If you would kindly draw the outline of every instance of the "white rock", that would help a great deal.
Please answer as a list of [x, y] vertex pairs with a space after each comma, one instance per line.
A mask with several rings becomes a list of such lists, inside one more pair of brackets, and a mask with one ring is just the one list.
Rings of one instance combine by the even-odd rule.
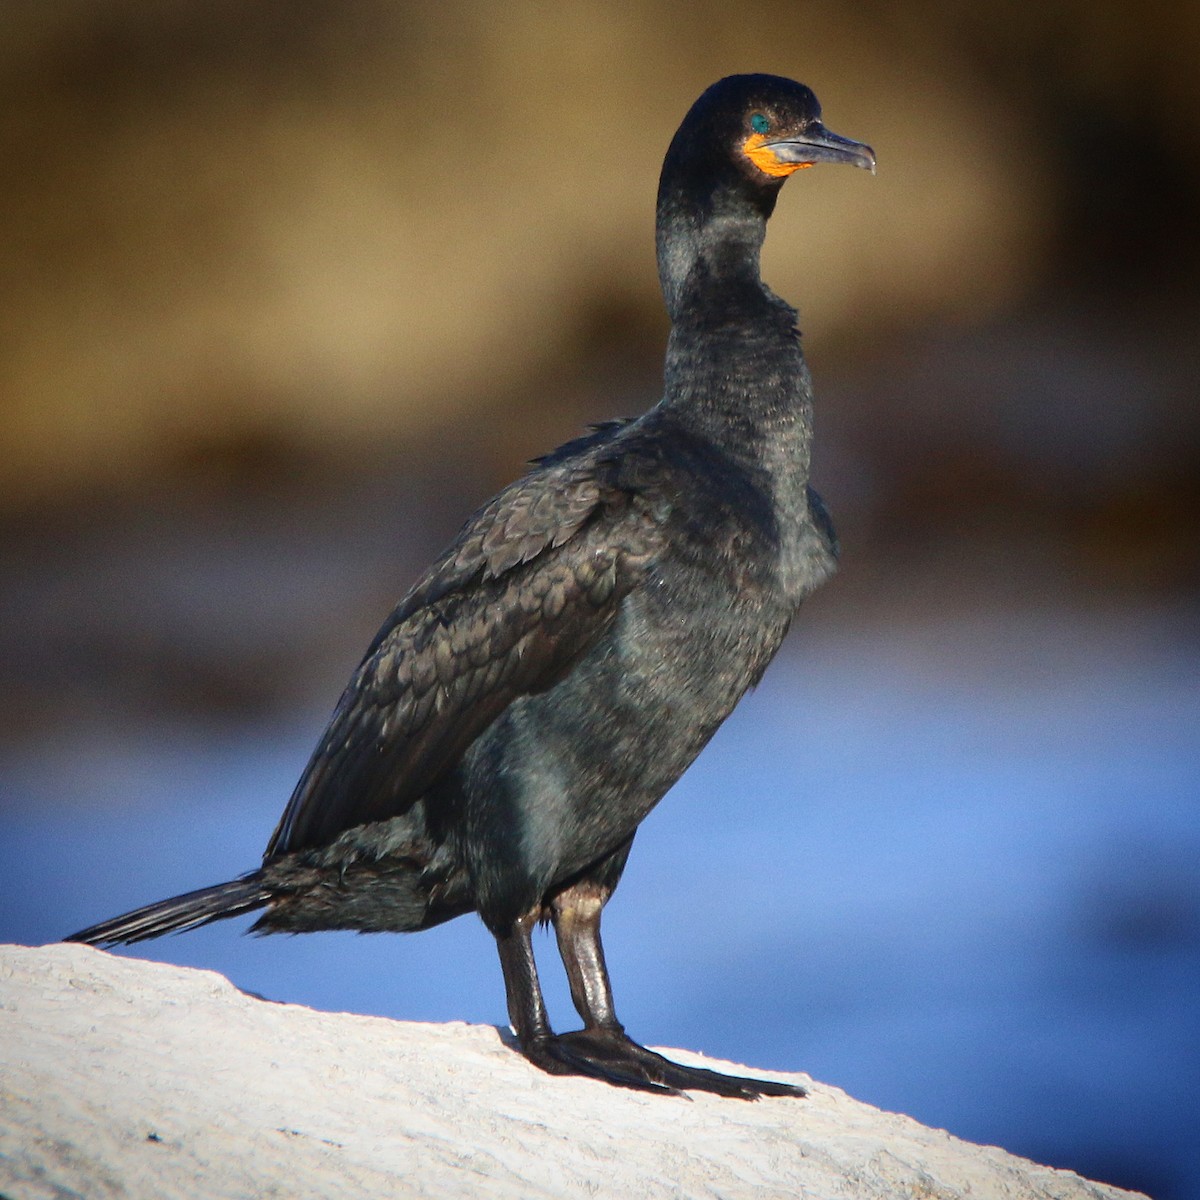
[[[417, 1024], [312, 1010], [250, 998], [218, 974], [120, 958], [80, 945], [0, 948], [0, 1194], [8, 1200], [123, 1197], [129, 1200], [375, 1197], [584, 1197], [859, 1198], [1103, 1200], [1132, 1194], [955, 1138], [855, 1101], [839, 1090], [799, 1076], [811, 1096], [746, 1103], [697, 1094], [690, 1101], [619, 1090], [589, 1080], [547, 1077], [524, 1061], [493, 1027]], [[748, 1074], [761, 1072], [671, 1051], [679, 1059]]]

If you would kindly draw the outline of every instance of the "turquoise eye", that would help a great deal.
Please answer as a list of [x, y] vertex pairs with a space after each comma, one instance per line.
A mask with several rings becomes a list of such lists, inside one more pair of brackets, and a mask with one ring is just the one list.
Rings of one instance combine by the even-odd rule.
[[750, 124], [755, 133], [764, 134], [770, 129], [770, 121], [766, 116], [760, 113], [756, 113], [751, 118]]

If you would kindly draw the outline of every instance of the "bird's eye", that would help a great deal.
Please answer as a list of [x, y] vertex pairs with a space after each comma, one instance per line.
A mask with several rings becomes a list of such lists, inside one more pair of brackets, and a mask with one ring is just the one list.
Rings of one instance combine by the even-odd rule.
[[764, 115], [760, 113], [755, 113], [751, 118], [750, 123], [752, 128], [756, 133], [765, 134], [770, 128], [771, 124], [769, 119]]

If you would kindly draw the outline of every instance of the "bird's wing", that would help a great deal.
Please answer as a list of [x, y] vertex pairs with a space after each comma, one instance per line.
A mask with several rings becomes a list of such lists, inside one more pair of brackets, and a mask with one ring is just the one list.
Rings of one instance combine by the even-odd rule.
[[565, 461], [555, 456], [496, 496], [467, 522], [457, 539], [416, 584], [382, 628], [350, 682], [285, 811], [265, 857], [327, 844], [345, 829], [402, 814], [456, 763], [475, 738], [518, 696], [541, 691], [560, 679], [606, 628], [653, 550], [656, 523], [632, 494], [615, 483], [615, 469], [599, 453], [587, 452]]

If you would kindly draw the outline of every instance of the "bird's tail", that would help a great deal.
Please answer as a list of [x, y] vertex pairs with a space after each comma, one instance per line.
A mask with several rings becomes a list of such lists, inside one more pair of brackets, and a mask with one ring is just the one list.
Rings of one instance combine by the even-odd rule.
[[120, 943], [128, 944], [196, 927], [258, 909], [266, 905], [274, 894], [265, 886], [262, 871], [256, 871], [237, 879], [163, 900], [110, 919], [70, 935], [64, 941], [101, 945]]

